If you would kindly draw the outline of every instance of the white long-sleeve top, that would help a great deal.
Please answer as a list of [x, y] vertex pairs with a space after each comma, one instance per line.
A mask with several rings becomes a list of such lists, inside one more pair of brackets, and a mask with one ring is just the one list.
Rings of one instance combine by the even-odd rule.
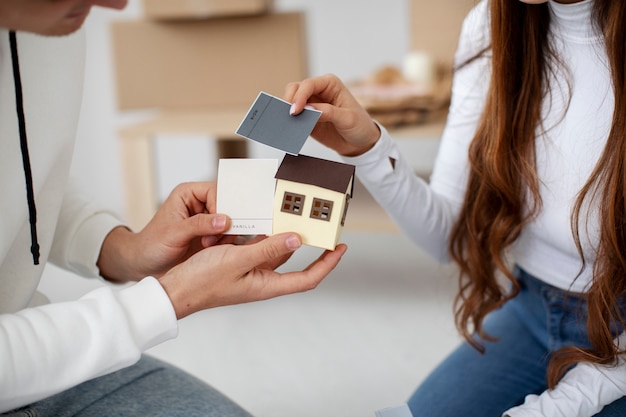
[[37, 231], [41, 252], [40, 264], [35, 266], [30, 251], [31, 240], [24, 168], [22, 164], [13, 74], [8, 32], [0, 29], [0, 413], [46, 397], [97, 376], [125, 367], [137, 361], [142, 351], [176, 335], [177, 324], [172, 305], [158, 281], [150, 276], [135, 285], [115, 290], [108, 286], [91, 292], [75, 302], [41, 305], [46, 300], [35, 291], [47, 260], [87, 277], [97, 277], [99, 273], [96, 263], [103, 240], [110, 231], [122, 223], [114, 214], [84, 198], [69, 182], [69, 173], [82, 96], [85, 41], [83, 32], [57, 38], [18, 33], [17, 41], [24, 100], [24, 110], [37, 213]]
[[[610, 126], [614, 107], [613, 92], [601, 37], [592, 28], [590, 14], [593, 0], [567, 5], [551, 1], [552, 21], [551, 39], [568, 69], [559, 69], [551, 81], [552, 93], [543, 106], [543, 126], [537, 128], [536, 153], [542, 203], [541, 212], [525, 228], [511, 249], [511, 255], [515, 262], [531, 274], [556, 287], [583, 293], [591, 282], [591, 268], [587, 267], [576, 280], [582, 264], [576, 248], [570, 225], [571, 212], [577, 194], [589, 177], [603, 149]], [[468, 149], [483, 111], [491, 71], [489, 56], [484, 56], [457, 71], [453, 83], [450, 110], [429, 184], [417, 177], [387, 132], [383, 128], [380, 140], [370, 151], [357, 157], [343, 158], [346, 162], [356, 165], [356, 173], [369, 192], [386, 210], [407, 236], [427, 252], [443, 261], [448, 260], [447, 244], [451, 228], [457, 217], [464, 197], [468, 174]], [[541, 403], [528, 404], [510, 412], [511, 416], [553, 416], [558, 409], [576, 410], [577, 414], [566, 414], [570, 417], [593, 415], [594, 411], [626, 394], [626, 365], [614, 368], [580, 366]], [[489, 45], [489, 19], [487, 2], [483, 0], [470, 13], [464, 22], [456, 55], [457, 64], [465, 61]], [[598, 225], [592, 205], [589, 223], [579, 231], [588, 266], [593, 264]], [[568, 407], [564, 402], [574, 403], [584, 397], [575, 407]]]

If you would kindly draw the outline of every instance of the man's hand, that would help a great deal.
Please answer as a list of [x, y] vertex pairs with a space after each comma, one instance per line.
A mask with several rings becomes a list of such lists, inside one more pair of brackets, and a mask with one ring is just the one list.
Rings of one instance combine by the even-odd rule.
[[283, 295], [314, 289], [336, 266], [347, 249], [342, 243], [333, 251], [326, 251], [315, 261], [302, 271], [278, 273], [273, 268], [302, 245], [299, 235], [291, 233], [283, 233], [244, 245], [221, 244], [203, 249], [182, 263], [173, 268], [159, 280], [172, 302], [178, 319], [201, 310], [221, 306], [237, 304], [267, 299]]
[[230, 221], [227, 216], [215, 213], [216, 205], [216, 192], [217, 186], [215, 182], [183, 183], [175, 188], [146, 227], [137, 234], [121, 227], [113, 230], [105, 240], [98, 262], [102, 276], [114, 282], [123, 282], [131, 280], [138, 280], [146, 276], [160, 277], [173, 267], [202, 249], [217, 243], [223, 233], [229, 226]]

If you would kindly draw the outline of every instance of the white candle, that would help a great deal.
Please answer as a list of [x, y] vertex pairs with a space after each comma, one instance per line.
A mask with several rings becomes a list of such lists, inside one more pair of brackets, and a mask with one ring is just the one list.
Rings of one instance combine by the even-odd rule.
[[436, 76], [435, 63], [432, 57], [427, 52], [421, 51], [412, 51], [405, 56], [403, 66], [403, 74], [406, 79], [411, 82], [427, 86], [431, 86], [435, 81]]

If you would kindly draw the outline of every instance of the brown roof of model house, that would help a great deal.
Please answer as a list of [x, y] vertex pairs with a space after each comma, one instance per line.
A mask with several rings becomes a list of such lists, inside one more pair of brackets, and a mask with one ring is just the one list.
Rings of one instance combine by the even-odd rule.
[[[275, 176], [276, 179], [280, 179], [318, 186], [323, 188], [342, 193], [346, 192], [351, 180], [354, 176], [355, 172], [355, 168], [353, 165], [302, 155], [295, 156], [290, 154], [286, 154]], [[347, 193], [352, 197], [354, 182], [352, 182], [351, 188]]]

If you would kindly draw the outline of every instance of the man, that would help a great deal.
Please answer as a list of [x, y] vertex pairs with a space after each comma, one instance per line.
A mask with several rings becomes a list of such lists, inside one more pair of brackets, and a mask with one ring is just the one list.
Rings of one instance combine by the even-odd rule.
[[[12, 415], [161, 415], [244, 416], [246, 412], [205, 384], [172, 367], [142, 355], [145, 350], [177, 334], [177, 319], [207, 308], [260, 300], [314, 288], [337, 264], [346, 249], [345, 244], [323, 254], [305, 270], [281, 274], [274, 271], [302, 244], [299, 235], [290, 233], [254, 239], [245, 245], [233, 245], [219, 234], [228, 228], [229, 218], [215, 212], [215, 183], [194, 183], [178, 185], [145, 229], [137, 233], [129, 231], [114, 214], [86, 199], [69, 181], [69, 170], [81, 100], [84, 59], [84, 34], [80, 29], [93, 6], [122, 9], [127, 0], [0, 0], [0, 283], [0, 411]], [[106, 286], [70, 303], [48, 304], [36, 290], [43, 268], [48, 260], [84, 276], [100, 276], [112, 282], [138, 281], [132, 286], [116, 289]]]

